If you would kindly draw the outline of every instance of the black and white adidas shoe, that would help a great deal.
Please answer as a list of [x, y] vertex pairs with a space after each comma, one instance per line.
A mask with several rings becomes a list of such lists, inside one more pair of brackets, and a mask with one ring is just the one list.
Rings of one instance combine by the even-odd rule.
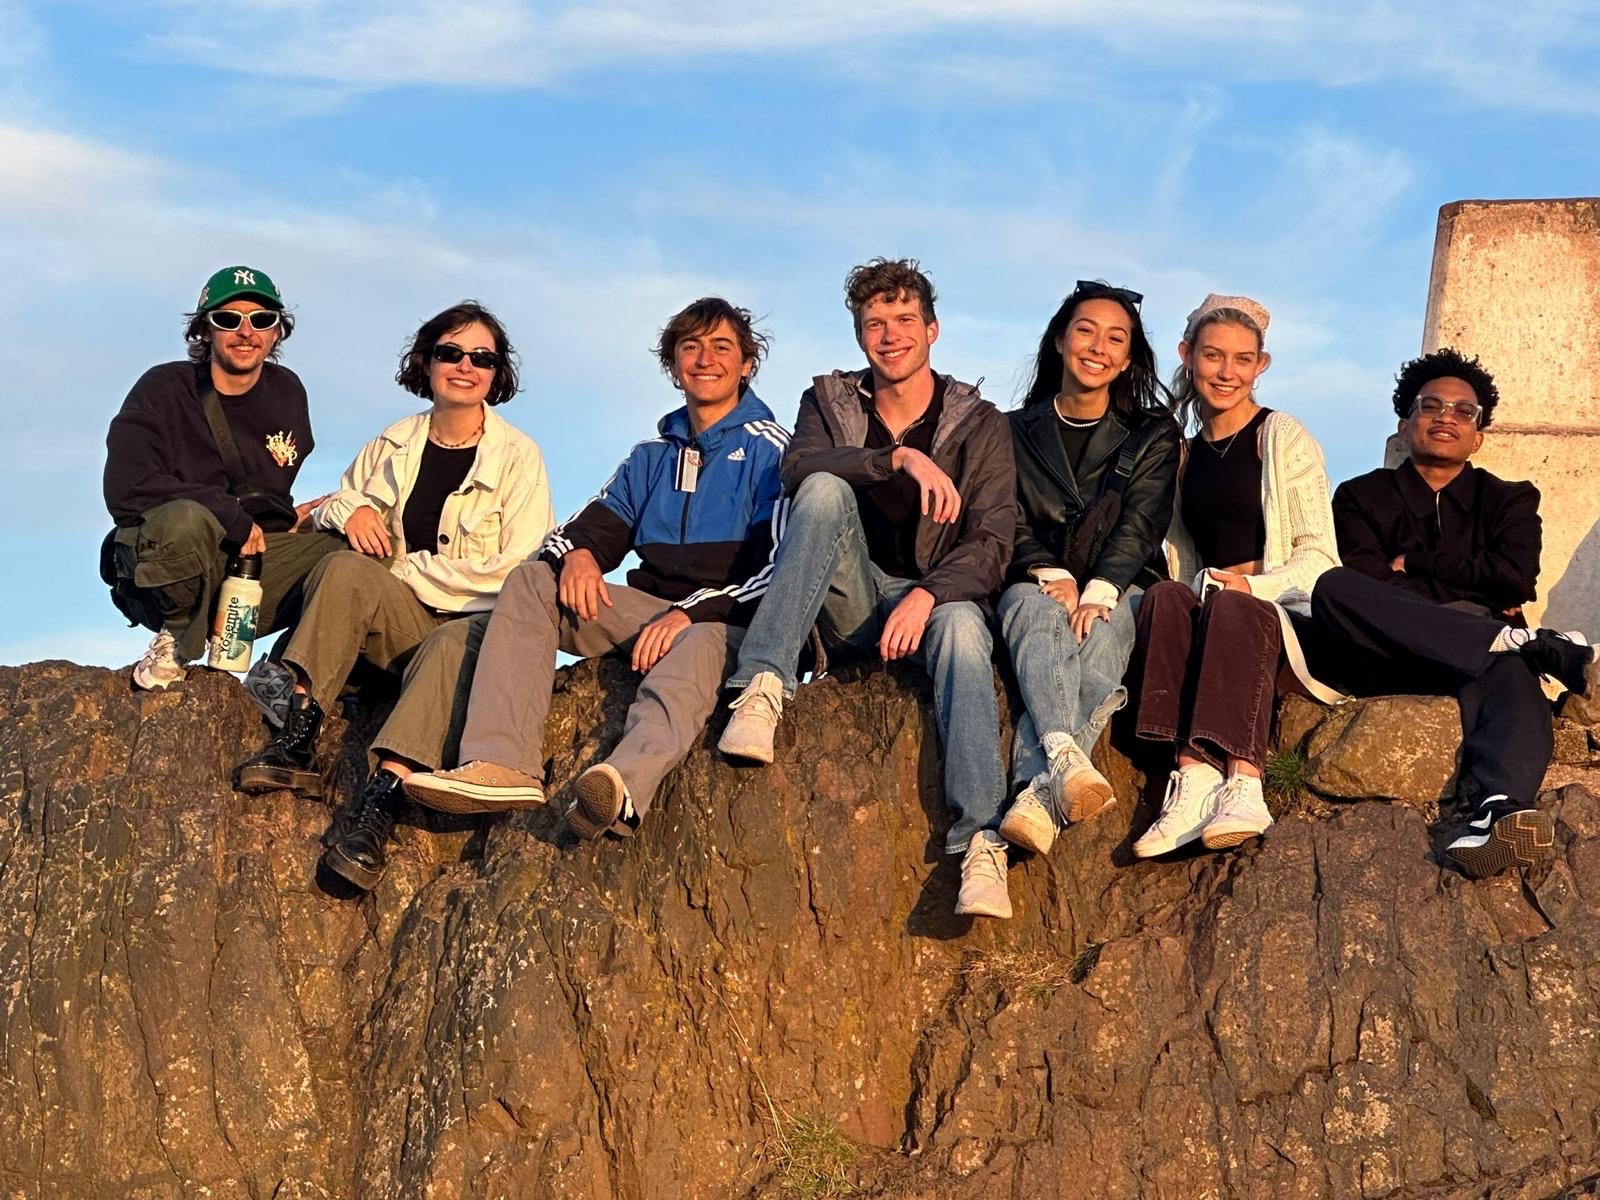
[[1445, 848], [1445, 852], [1462, 873], [1473, 879], [1487, 878], [1508, 869], [1533, 867], [1544, 861], [1553, 851], [1555, 834], [1554, 823], [1549, 815], [1535, 808], [1521, 806], [1502, 793], [1486, 797], [1480, 804], [1478, 815], [1465, 823], [1465, 831]]
[[1570, 692], [1585, 694], [1594, 675], [1595, 650], [1580, 633], [1566, 633], [1544, 628], [1526, 631], [1529, 637], [1519, 642], [1518, 653], [1536, 674], [1554, 679]]

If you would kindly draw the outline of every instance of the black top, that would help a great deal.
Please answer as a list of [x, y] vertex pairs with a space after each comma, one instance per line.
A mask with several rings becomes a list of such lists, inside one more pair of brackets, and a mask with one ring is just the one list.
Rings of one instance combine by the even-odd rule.
[[1259, 430], [1271, 410], [1262, 407], [1238, 432], [1217, 442], [1206, 442], [1198, 432], [1189, 439], [1189, 451], [1181, 488], [1180, 504], [1183, 523], [1193, 539], [1201, 566], [1225, 568], [1262, 559], [1267, 535], [1262, 500], [1262, 463], [1257, 451]]
[[[920, 487], [910, 475], [899, 471], [883, 482], [855, 485], [855, 490], [870, 560], [889, 576], [906, 579], [918, 579], [921, 573], [916, 564], [915, 545], [922, 504]], [[932, 398], [925, 412], [895, 438], [879, 417], [872, 401], [861, 400], [868, 418], [865, 448], [870, 450], [906, 446], [931, 457], [934, 434], [943, 409], [944, 378], [936, 374]]]
[[448, 535], [440, 532], [441, 513], [446, 497], [460, 487], [470, 471], [477, 454], [477, 445], [449, 450], [430, 441], [426, 442], [416, 479], [402, 509], [402, 526], [407, 550], [441, 551], [448, 543]]
[[[107, 509], [118, 524], [128, 524], [159, 504], [182, 499], [197, 501], [211, 511], [225, 530], [225, 540], [236, 548], [248, 538], [252, 520], [229, 491], [228, 478], [200, 402], [203, 387], [210, 387], [209, 368], [182, 361], [152, 367], [133, 386], [108, 431], [103, 487]], [[288, 498], [299, 469], [314, 447], [304, 387], [291, 371], [269, 361], [254, 388], [238, 396], [218, 396], [231, 430], [250, 486]]]
[[[1527, 481], [1507, 481], [1469, 464], [1438, 493], [1422, 478], [1408, 459], [1396, 468], [1375, 470], [1339, 485], [1332, 502], [1339, 553], [1344, 564], [1368, 576], [1443, 603], [1466, 601], [1500, 613], [1534, 599], [1542, 543], [1538, 488]], [[1399, 555], [1405, 555], [1404, 571], [1394, 571], [1390, 565]]]
[[1062, 419], [1057, 412], [1056, 427], [1065, 460], [1071, 468], [1074, 478], [1080, 477], [1083, 473], [1083, 465], [1084, 453], [1097, 429], [1104, 419], [1104, 415], [1095, 421], [1084, 423], [1070, 423]]

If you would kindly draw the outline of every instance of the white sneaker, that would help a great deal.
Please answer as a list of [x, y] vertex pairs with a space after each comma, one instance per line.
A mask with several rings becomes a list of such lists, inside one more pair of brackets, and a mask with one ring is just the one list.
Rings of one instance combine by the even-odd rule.
[[1216, 794], [1216, 813], [1205, 826], [1201, 834], [1204, 845], [1211, 850], [1230, 848], [1264, 833], [1274, 822], [1264, 802], [1261, 780], [1243, 775], [1230, 778]]
[[734, 712], [718, 743], [718, 750], [730, 757], [750, 760], [769, 764], [773, 762], [775, 730], [782, 713], [784, 698], [782, 680], [773, 672], [758, 672], [729, 707]]
[[1055, 811], [1049, 797], [1049, 775], [1041, 774], [1013, 801], [999, 828], [999, 836], [1012, 845], [1041, 854], [1048, 853], [1058, 833], [1058, 824]]
[[169, 631], [162, 629], [151, 641], [143, 657], [133, 666], [131, 675], [134, 685], [143, 690], [164, 690], [172, 684], [183, 680], [186, 675], [185, 668], [175, 655], [175, 640]]
[[1013, 915], [1007, 888], [1007, 860], [1006, 843], [997, 833], [981, 829], [973, 838], [964, 857], [961, 870], [961, 885], [955, 909], [956, 915], [973, 915], [1007, 919]]
[[1147, 858], [1168, 853], [1199, 838], [1203, 829], [1215, 813], [1216, 797], [1223, 784], [1222, 774], [1209, 764], [1202, 763], [1172, 771], [1158, 818], [1131, 847], [1136, 857]]
[[282, 728], [287, 715], [295, 683], [294, 672], [278, 663], [264, 656], [253, 664], [241, 681], [248, 696], [261, 712], [270, 726], [275, 729]]
[[1054, 732], [1044, 735], [1041, 741], [1049, 762], [1049, 792], [1058, 812], [1065, 821], [1075, 823], [1090, 818], [1116, 802], [1112, 786], [1093, 765], [1088, 755], [1069, 734]]

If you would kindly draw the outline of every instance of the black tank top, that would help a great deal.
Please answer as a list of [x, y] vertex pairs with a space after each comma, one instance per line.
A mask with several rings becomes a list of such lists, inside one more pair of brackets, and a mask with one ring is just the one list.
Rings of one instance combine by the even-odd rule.
[[1202, 567], [1230, 567], [1263, 558], [1266, 538], [1265, 516], [1262, 504], [1262, 463], [1257, 452], [1259, 430], [1271, 410], [1262, 407], [1235, 435], [1208, 444], [1198, 432], [1189, 439], [1189, 451], [1181, 488], [1181, 512], [1184, 524], [1193, 539]]

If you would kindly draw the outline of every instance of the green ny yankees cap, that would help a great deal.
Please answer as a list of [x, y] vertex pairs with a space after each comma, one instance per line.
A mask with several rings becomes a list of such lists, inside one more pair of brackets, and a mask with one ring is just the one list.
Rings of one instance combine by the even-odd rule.
[[211, 275], [201, 291], [197, 305], [197, 312], [203, 313], [236, 299], [245, 298], [256, 300], [266, 307], [281, 310], [284, 306], [279, 289], [265, 272], [245, 266], [233, 266], [221, 269]]

